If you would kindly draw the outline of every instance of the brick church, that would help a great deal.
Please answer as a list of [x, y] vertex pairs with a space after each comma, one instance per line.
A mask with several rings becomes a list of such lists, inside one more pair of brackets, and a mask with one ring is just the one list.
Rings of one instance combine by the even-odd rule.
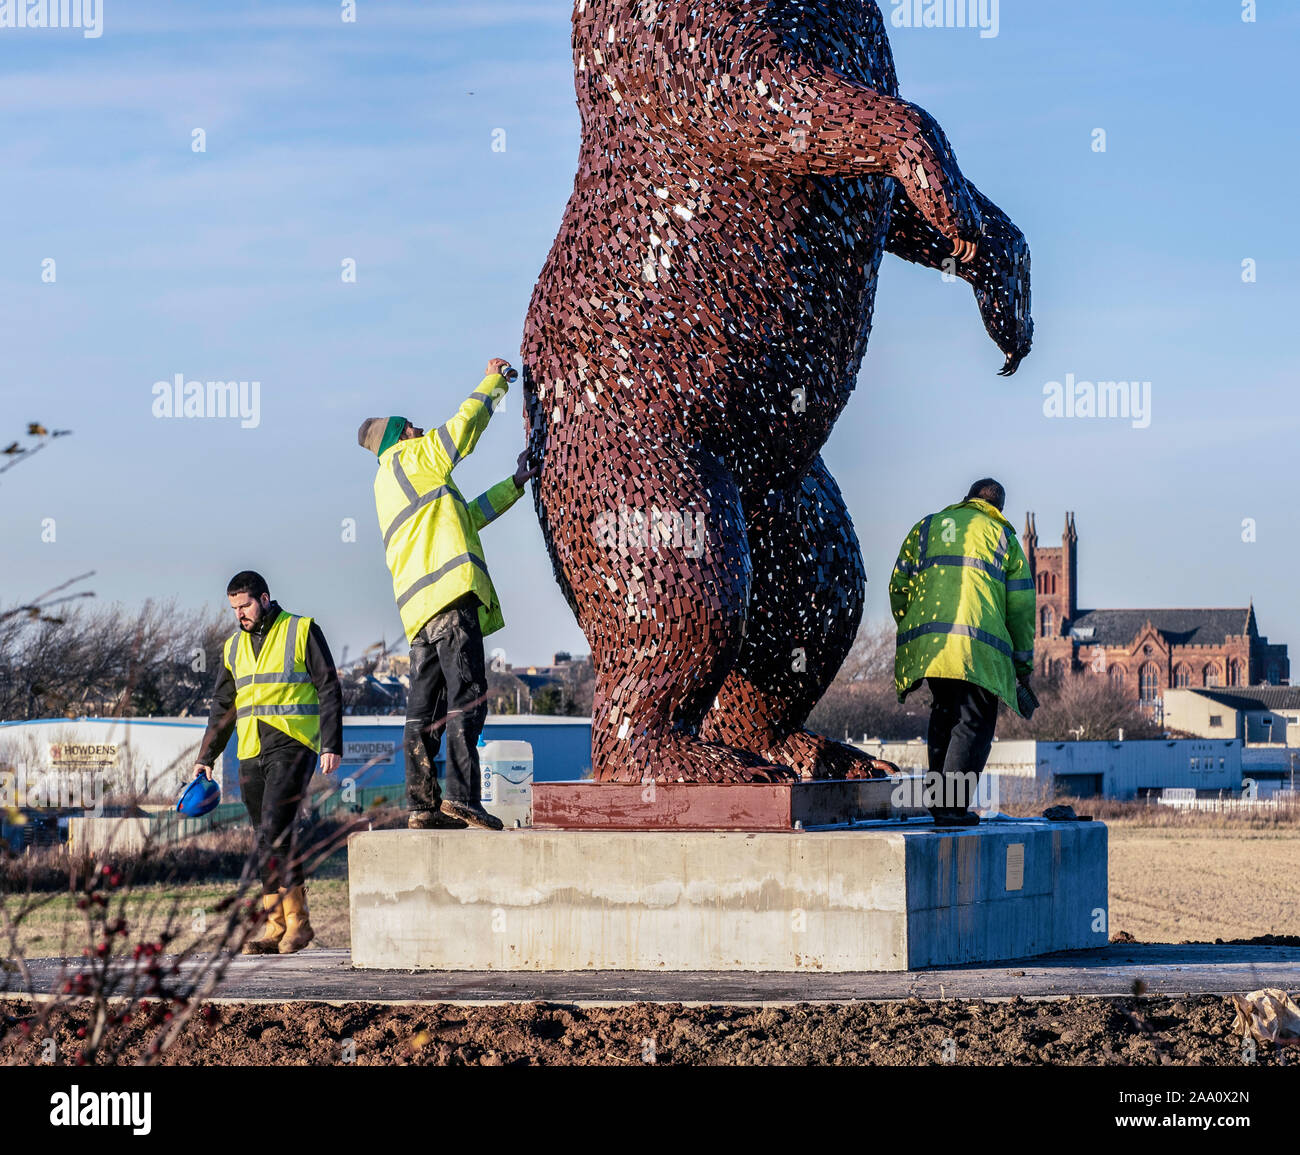
[[1038, 624], [1034, 658], [1042, 674], [1101, 672], [1132, 693], [1146, 709], [1155, 712], [1166, 688], [1288, 684], [1289, 662], [1286, 644], [1271, 644], [1259, 633], [1253, 607], [1220, 609], [1131, 609], [1103, 610], [1078, 608], [1078, 539], [1073, 513], [1067, 513], [1061, 546], [1039, 547], [1034, 514], [1028, 513], [1022, 543], [1036, 586]]

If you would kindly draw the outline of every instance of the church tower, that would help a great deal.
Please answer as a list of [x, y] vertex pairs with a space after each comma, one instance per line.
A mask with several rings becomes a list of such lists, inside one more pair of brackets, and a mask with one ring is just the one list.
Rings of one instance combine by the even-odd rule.
[[1024, 538], [1022, 544], [1034, 578], [1037, 597], [1038, 620], [1037, 637], [1054, 638], [1062, 636], [1077, 613], [1078, 537], [1073, 512], [1067, 513], [1060, 547], [1039, 547], [1035, 518], [1032, 512], [1027, 514]]

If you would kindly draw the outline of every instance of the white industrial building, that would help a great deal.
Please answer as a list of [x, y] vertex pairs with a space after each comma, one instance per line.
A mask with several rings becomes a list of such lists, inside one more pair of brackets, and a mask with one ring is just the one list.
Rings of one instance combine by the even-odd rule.
[[[0, 840], [60, 840], [72, 817], [133, 814], [171, 809], [183, 785], [192, 777], [207, 718], [82, 718], [0, 722]], [[528, 813], [532, 780], [582, 779], [590, 774], [590, 718], [543, 715], [487, 715], [483, 731], [483, 799], [504, 821]], [[382, 793], [396, 801], [405, 793], [404, 716], [348, 716], [343, 719], [344, 749], [339, 773], [331, 780], [316, 778], [321, 787]], [[235, 735], [213, 767], [225, 803], [240, 801]], [[10, 809], [41, 821], [13, 824], [7, 819]], [[526, 777], [529, 802], [521, 802], [515, 788]], [[436, 761], [441, 768], [446, 748]], [[499, 782], [502, 796], [494, 797]]]
[[1300, 686], [1257, 686], [1224, 688], [1181, 688], [1164, 691], [1164, 724], [1170, 728], [1203, 737], [1241, 739], [1249, 746], [1263, 745], [1300, 748]]
[[[125, 803], [174, 800], [184, 782], [193, 776], [193, 766], [206, 725], [206, 719], [156, 718], [66, 718], [0, 723], [0, 774], [4, 774], [5, 792], [14, 796], [9, 804], [19, 809], [56, 807], [59, 795], [95, 790], [109, 807], [119, 800]], [[74, 800], [66, 809], [91, 809]], [[221, 758], [215, 768], [220, 782]]]
[[[1048, 800], [1055, 796], [1104, 797], [1125, 800], [1159, 794], [1167, 789], [1196, 789], [1198, 796], [1213, 796], [1221, 792], [1238, 795], [1243, 789], [1243, 742], [1230, 739], [1045, 742], [1030, 740], [995, 741], [984, 775], [1001, 801]], [[926, 741], [886, 742], [865, 740], [855, 745], [874, 756], [894, 763], [906, 770], [927, 769]]]
[[1242, 757], [1244, 777], [1257, 784], [1257, 793], [1264, 798], [1281, 789], [1294, 789], [1300, 764], [1300, 686], [1253, 686], [1221, 688], [1184, 688], [1165, 691], [1164, 722], [1173, 729], [1202, 737], [1240, 739], [1244, 745]]

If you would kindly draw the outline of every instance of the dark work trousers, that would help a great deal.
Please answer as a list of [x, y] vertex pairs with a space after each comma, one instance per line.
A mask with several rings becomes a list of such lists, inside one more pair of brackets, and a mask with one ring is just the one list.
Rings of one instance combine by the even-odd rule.
[[264, 748], [258, 757], [239, 761], [239, 776], [242, 795], [256, 833], [256, 852], [264, 893], [273, 895], [278, 889], [303, 885], [304, 879], [300, 848], [296, 844], [297, 819], [318, 759], [316, 752], [299, 742], [292, 740]]
[[927, 793], [934, 792], [934, 804], [930, 808], [932, 812], [964, 813], [974, 799], [975, 784], [987, 761], [995, 732], [999, 701], [996, 695], [980, 686], [962, 680], [930, 677], [927, 682], [934, 699], [928, 732], [928, 754], [929, 774], [926, 781]]
[[481, 783], [477, 744], [487, 713], [487, 683], [482, 634], [478, 616], [478, 600], [471, 593], [430, 619], [421, 629], [410, 649], [410, 681], [404, 739], [408, 807], [412, 810], [436, 810], [441, 802], [435, 764], [444, 728], [447, 736], [446, 796], [451, 800], [476, 805], [480, 803]]

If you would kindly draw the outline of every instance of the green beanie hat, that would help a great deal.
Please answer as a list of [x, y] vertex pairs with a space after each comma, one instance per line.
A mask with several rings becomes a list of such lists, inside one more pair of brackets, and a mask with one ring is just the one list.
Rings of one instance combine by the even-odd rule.
[[392, 416], [387, 419], [377, 418], [369, 418], [363, 421], [358, 431], [358, 443], [368, 450], [380, 456], [399, 441], [408, 423], [408, 419], [402, 416]]

